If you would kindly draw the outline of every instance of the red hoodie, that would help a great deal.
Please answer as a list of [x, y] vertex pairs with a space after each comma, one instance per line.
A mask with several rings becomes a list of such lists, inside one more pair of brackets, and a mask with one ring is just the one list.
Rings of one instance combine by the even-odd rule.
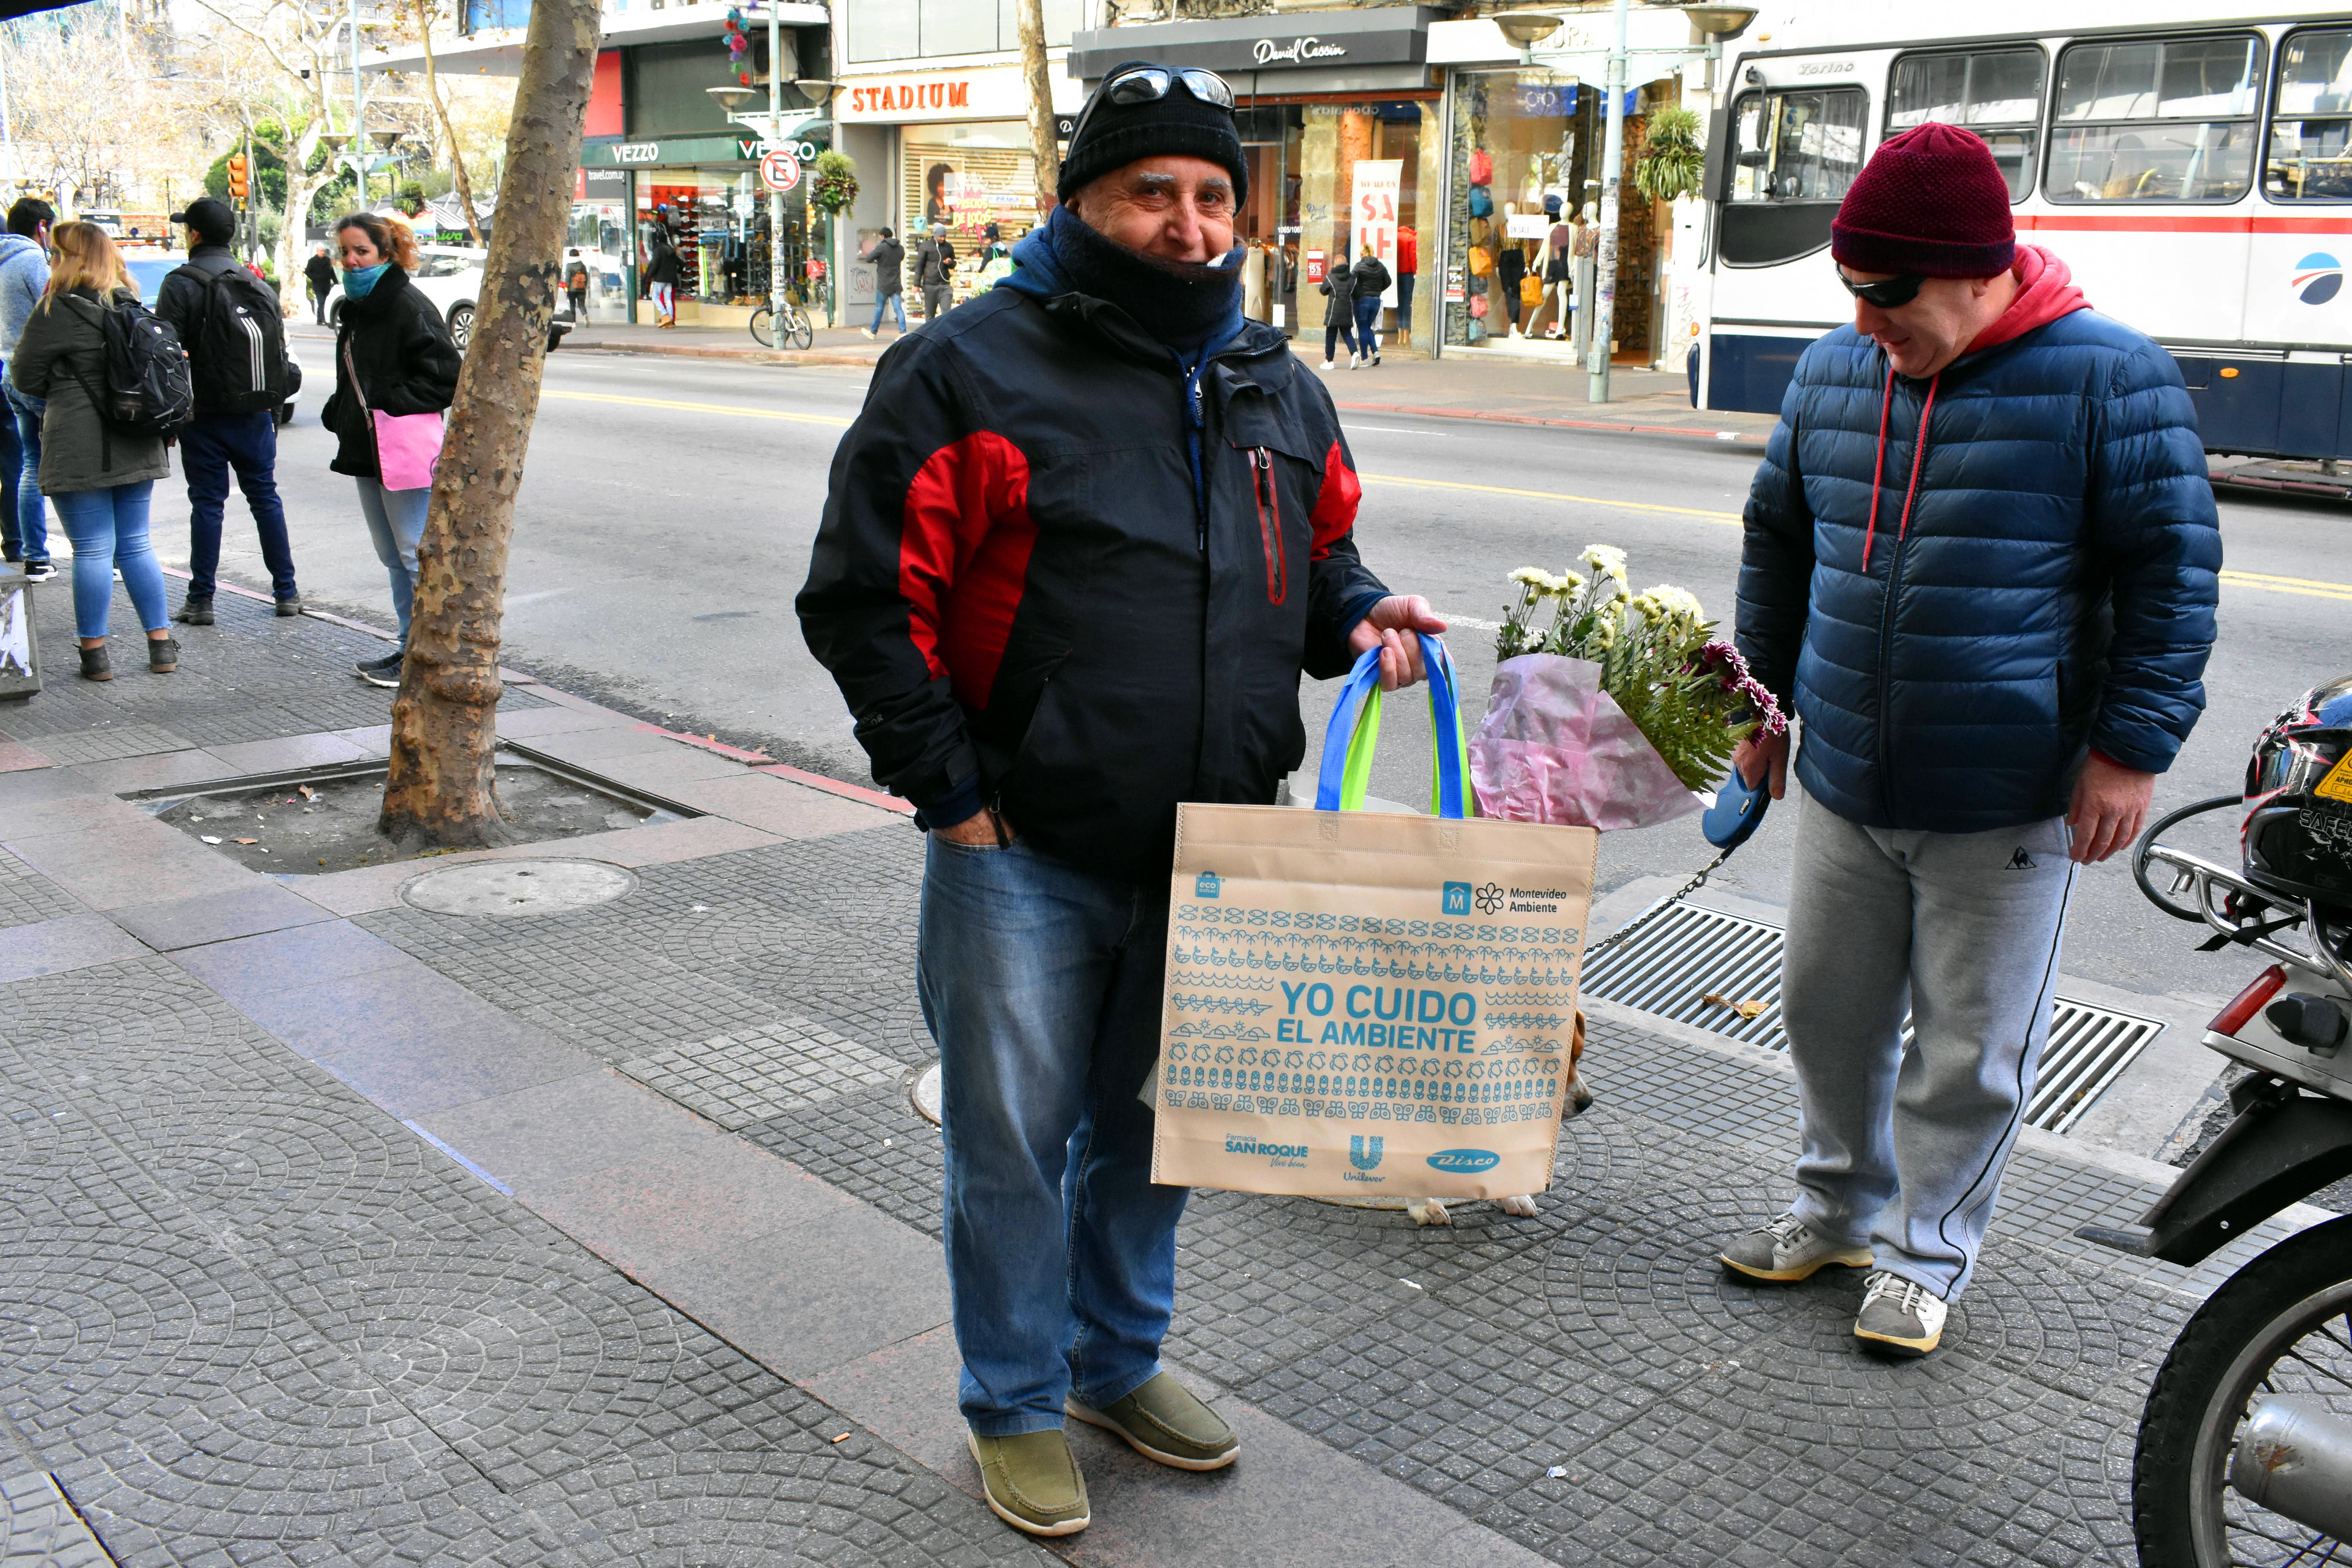
[[[2071, 282], [2071, 271], [2059, 257], [2038, 246], [2019, 244], [2013, 271], [2020, 286], [2006, 310], [1963, 350], [1960, 358], [2003, 344], [2074, 311], [2091, 308], [2081, 289]], [[1938, 374], [1931, 382], [1922, 413], [1909, 481], [1898, 526], [1898, 539], [1905, 534], [1924, 460]], [[1882, 476], [1895, 371], [1890, 364], [1883, 396], [1874, 476]], [[1878, 510], [1879, 485], [1874, 477], [1870, 519], [1862, 564], [1867, 573]]]

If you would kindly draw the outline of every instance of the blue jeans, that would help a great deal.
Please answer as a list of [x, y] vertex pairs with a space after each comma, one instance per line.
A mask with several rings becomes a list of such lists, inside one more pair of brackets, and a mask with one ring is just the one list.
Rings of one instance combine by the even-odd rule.
[[152, 632], [168, 627], [163, 576], [150, 544], [149, 522], [152, 479], [103, 489], [59, 493], [51, 497], [73, 547], [72, 588], [79, 637], [95, 638], [107, 637], [114, 571], [120, 569], [127, 592], [145, 630]]
[[1174, 1300], [1175, 1230], [1190, 1192], [1150, 1181], [1154, 1111], [1137, 1098], [1158, 1056], [1168, 911], [1165, 886], [1096, 877], [1014, 844], [1009, 848], [963, 847], [932, 837], [929, 845], [919, 934], [919, 981], [925, 1018], [941, 1052], [946, 1237], [953, 1323], [963, 1363], [959, 1405], [972, 1431], [993, 1437], [1062, 1427], [1066, 1392], [1100, 1409], [1154, 1377]]
[[417, 563], [417, 552], [425, 525], [431, 491], [427, 489], [388, 490], [375, 479], [361, 478], [356, 479], [361, 507], [379, 558], [387, 570], [403, 648], [409, 634]]
[[1376, 353], [1379, 348], [1378, 334], [1380, 314], [1383, 305], [1379, 295], [1355, 300], [1356, 337], [1359, 352], [1367, 354]]
[[47, 517], [37, 475], [42, 453], [41, 431], [46, 402], [25, 397], [11, 386], [7, 390], [7, 400], [22, 457], [21, 475], [16, 489], [16, 509], [0, 521], [0, 528], [9, 558], [42, 562], [49, 560]]
[[276, 426], [270, 411], [246, 414], [199, 416], [183, 429], [179, 437], [191, 509], [190, 599], [213, 598], [232, 468], [253, 516], [276, 597], [282, 600], [298, 595], [283, 508], [275, 480]]
[[1335, 303], [1327, 307], [1325, 350], [1326, 363], [1335, 359], [1335, 345], [1341, 342], [1346, 343], [1351, 359], [1358, 352], [1358, 343], [1351, 334], [1352, 305], [1344, 308]]
[[874, 316], [868, 331], [879, 331], [886, 310], [895, 310], [897, 327], [902, 336], [908, 331], [908, 323], [902, 291], [877, 296]]

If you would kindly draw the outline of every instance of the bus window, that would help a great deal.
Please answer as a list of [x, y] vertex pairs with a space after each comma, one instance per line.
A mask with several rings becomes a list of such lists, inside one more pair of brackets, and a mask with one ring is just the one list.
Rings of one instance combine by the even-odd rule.
[[1830, 220], [1862, 165], [1867, 97], [1861, 88], [1825, 88], [1743, 94], [1734, 104], [1733, 144], [1727, 193], [1720, 218], [1720, 254], [1727, 264], [1737, 267], [1774, 265], [1807, 255], [1828, 246]]
[[2298, 30], [2282, 44], [2264, 174], [2264, 194], [2276, 200], [2352, 200], [2352, 29]]
[[2007, 180], [2013, 203], [2031, 193], [2034, 177], [2044, 78], [2044, 56], [2039, 47], [2018, 47], [1977, 52], [1908, 56], [1895, 61], [1890, 84], [1886, 134], [1891, 135], [1932, 121], [1969, 128], [1987, 142]]
[[2074, 44], [2059, 57], [2056, 118], [2043, 191], [2053, 202], [2145, 201], [2227, 202], [2243, 197], [2252, 183], [2260, 41], [2252, 35]]

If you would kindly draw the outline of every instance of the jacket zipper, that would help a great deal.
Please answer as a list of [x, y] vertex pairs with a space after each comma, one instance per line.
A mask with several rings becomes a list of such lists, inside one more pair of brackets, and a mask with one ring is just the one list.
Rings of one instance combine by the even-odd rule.
[[[1894, 810], [1887, 722], [1891, 695], [1891, 675], [1892, 629], [1895, 605], [1907, 544], [1907, 529], [1900, 531], [1890, 561], [1886, 590], [1882, 607], [1879, 652], [1878, 689], [1877, 761], [1884, 816], [1890, 825], [1898, 820]], [[1915, 423], [1913, 465], [1915, 468], [1922, 458], [1917, 443], [1925, 431]]]
[[1250, 449], [1254, 488], [1256, 497], [1267, 580], [1268, 603], [1278, 605], [1286, 602], [1286, 564], [1282, 540], [1277, 486], [1273, 473], [1269, 449], [1260, 447]]

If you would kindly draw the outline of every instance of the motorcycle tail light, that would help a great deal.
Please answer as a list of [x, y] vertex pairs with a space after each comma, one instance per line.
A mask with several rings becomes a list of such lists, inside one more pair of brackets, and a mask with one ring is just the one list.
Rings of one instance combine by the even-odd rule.
[[2233, 1036], [2249, 1022], [2263, 1005], [2284, 987], [2287, 977], [2282, 966], [2273, 964], [2263, 971], [2231, 1000], [2209, 1026], [2212, 1032]]

